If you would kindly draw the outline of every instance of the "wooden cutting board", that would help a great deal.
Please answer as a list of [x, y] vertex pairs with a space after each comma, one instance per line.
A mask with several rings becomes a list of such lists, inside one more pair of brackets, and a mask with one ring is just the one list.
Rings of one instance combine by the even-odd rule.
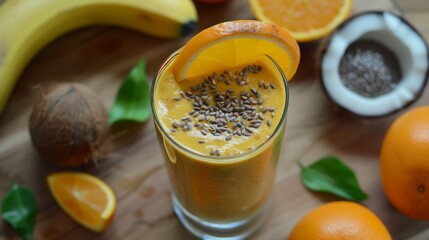
[[[118, 203], [115, 217], [111, 225], [104, 233], [95, 234], [79, 226], [64, 213], [54, 201], [47, 188], [46, 176], [61, 169], [41, 159], [32, 147], [28, 132], [28, 118], [37, 94], [37, 87], [53, 82], [80, 82], [98, 91], [107, 108], [111, 105], [122, 79], [137, 61], [143, 58], [147, 60], [147, 72], [151, 80], [162, 62], [168, 55], [186, 43], [189, 37], [176, 40], [166, 40], [115, 27], [94, 27], [73, 32], [61, 37], [41, 50], [23, 73], [5, 110], [0, 118], [0, 199], [9, 190], [12, 183], [16, 182], [35, 191], [39, 210], [35, 232], [35, 239], [155, 239], [194, 239], [181, 225], [172, 210], [170, 199], [170, 187], [152, 121], [142, 124], [127, 123], [113, 127], [109, 154], [96, 165], [87, 166], [75, 170], [88, 172], [98, 176], [108, 183], [116, 193]], [[321, 47], [321, 42], [301, 44], [302, 60], [297, 74], [290, 85], [290, 106], [284, 144], [278, 167], [273, 205], [266, 224], [250, 239], [285, 239], [294, 225], [305, 213], [321, 204], [339, 199], [326, 194], [317, 194], [306, 190], [299, 181], [299, 171], [296, 162], [299, 158], [306, 165], [325, 155], [336, 155], [354, 169], [362, 187], [371, 196], [363, 204], [375, 212], [386, 225], [395, 239], [429, 239], [425, 232], [429, 227], [427, 222], [411, 220], [398, 212], [388, 203], [381, 187], [378, 164], [380, 147], [386, 130], [399, 114], [379, 119], [366, 120], [350, 116], [335, 109], [322, 92], [317, 72], [318, 54]], [[423, 1], [399, 1], [396, 5], [387, 0], [355, 0], [353, 13], [378, 9], [390, 9], [403, 13], [428, 40], [429, 37], [429, 8], [417, 6]], [[254, 19], [247, 0], [231, 0], [227, 4], [216, 6], [197, 5], [200, 20], [198, 31], [222, 21], [237, 19]], [[12, 229], [0, 219], [0, 239], [18, 239]], [[412, 107], [429, 104], [429, 90], [425, 89], [423, 96]]]

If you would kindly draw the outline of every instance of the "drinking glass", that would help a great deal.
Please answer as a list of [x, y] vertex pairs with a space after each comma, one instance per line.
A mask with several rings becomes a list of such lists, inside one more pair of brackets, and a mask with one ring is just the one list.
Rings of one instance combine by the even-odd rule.
[[279, 156], [286, 123], [286, 118], [288, 107], [288, 94], [287, 79], [278, 64], [269, 56], [265, 56], [269, 68], [275, 72], [275, 77], [279, 78], [286, 96], [280, 122], [267, 140], [252, 150], [239, 155], [231, 156], [214, 156], [200, 154], [184, 146], [171, 137], [170, 128], [163, 125], [158, 116], [158, 110], [155, 103], [155, 92], [163, 84], [162, 79], [167, 76], [166, 71], [169, 65], [173, 63], [180, 50], [170, 56], [161, 66], [152, 84], [151, 95], [151, 103], [153, 114], [153, 118], [158, 138], [165, 160], [165, 164], [172, 186], [172, 202], [174, 210], [180, 221], [191, 233], [200, 238], [207, 239], [242, 239], [253, 233], [263, 222], [269, 209]]

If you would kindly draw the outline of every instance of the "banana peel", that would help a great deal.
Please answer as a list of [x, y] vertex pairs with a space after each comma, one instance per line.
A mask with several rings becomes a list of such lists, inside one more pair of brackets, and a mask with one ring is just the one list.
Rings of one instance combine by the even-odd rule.
[[0, 114], [2, 113], [12, 92], [17, 80], [26, 66], [39, 50], [53, 40], [70, 31], [89, 26], [106, 25], [112, 25], [130, 29], [154, 36], [165, 38], [179, 38], [194, 31], [197, 23], [197, 12], [192, 0], [66, 0], [7, 0], [0, 5]]

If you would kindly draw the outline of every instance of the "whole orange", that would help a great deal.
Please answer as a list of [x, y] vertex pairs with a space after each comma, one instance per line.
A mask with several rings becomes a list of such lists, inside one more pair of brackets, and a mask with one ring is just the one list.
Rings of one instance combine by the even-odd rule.
[[375, 239], [379, 240], [392, 239], [387, 229], [378, 217], [371, 211], [367, 208], [355, 202], [343, 201], [337, 201], [335, 202], [327, 203], [307, 213], [294, 227], [288, 239], [293, 240], [315, 239], [320, 240], [344, 239], [351, 240], [358, 240]]
[[404, 214], [412, 218], [422, 220], [429, 220], [429, 122], [429, 106], [413, 108], [403, 114], [395, 120], [386, 133], [381, 150], [380, 163], [381, 178], [385, 193], [394, 207]]

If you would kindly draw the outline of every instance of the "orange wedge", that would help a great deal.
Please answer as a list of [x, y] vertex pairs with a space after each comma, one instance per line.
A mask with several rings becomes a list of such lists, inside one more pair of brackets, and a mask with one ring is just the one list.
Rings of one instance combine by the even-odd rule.
[[57, 202], [68, 215], [80, 224], [89, 229], [96, 232], [100, 232], [106, 229], [114, 215], [116, 204], [115, 196], [111, 188], [104, 182], [98, 178], [89, 174], [73, 172], [65, 172], [48, 175], [47, 179], [50, 190]]
[[217, 24], [200, 32], [191, 39], [181, 50], [174, 62], [173, 70], [176, 80], [180, 82], [185, 79], [206, 75], [216, 71], [224, 70], [233, 67], [247, 64], [251, 64], [266, 57], [263, 55], [268, 55], [272, 58], [279, 64], [288, 80], [292, 78], [297, 70], [300, 58], [300, 54], [299, 47], [296, 41], [288, 31], [273, 24], [252, 20], [237, 20]]
[[253, 12], [256, 18], [259, 20], [276, 24], [289, 30], [294, 37], [299, 42], [306, 42], [319, 39], [327, 35], [331, 32], [349, 16], [352, 5], [352, 0], [249, 0]]

